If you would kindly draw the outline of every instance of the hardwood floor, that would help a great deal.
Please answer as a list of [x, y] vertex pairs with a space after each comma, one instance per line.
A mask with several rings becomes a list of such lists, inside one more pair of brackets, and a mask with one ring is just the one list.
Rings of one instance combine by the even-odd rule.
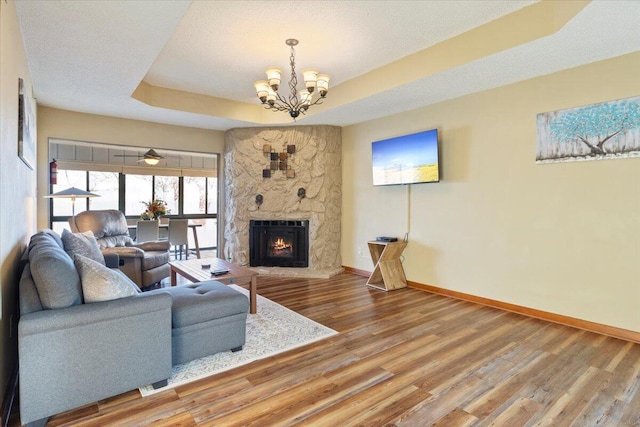
[[138, 426], [282, 426], [286, 425], [329, 426], [640, 426], [640, 345], [410, 288], [386, 292], [367, 288], [365, 278], [346, 273], [330, 279], [293, 279], [259, 276], [258, 293], [340, 332], [336, 336], [202, 380], [144, 398], [134, 391], [51, 418], [48, 426]]

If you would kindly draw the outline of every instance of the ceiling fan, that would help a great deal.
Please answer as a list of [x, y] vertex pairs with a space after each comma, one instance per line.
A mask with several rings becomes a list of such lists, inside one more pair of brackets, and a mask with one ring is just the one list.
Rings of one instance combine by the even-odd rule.
[[120, 155], [116, 154], [112, 155], [115, 157], [138, 157], [138, 162], [144, 162], [150, 165], [157, 165], [160, 160], [165, 158], [165, 156], [159, 155], [154, 149], [150, 149], [142, 155], [138, 154], [133, 154], [129, 155], [125, 154]]

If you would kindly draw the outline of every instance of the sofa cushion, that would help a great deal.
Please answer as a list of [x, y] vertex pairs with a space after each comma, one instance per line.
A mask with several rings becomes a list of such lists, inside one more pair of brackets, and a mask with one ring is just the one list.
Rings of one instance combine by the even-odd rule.
[[165, 265], [169, 262], [170, 256], [168, 251], [159, 252], [155, 251], [144, 251], [144, 257], [142, 260], [142, 271], [146, 271], [160, 266]]
[[64, 229], [61, 236], [65, 251], [69, 254], [69, 256], [73, 259], [75, 255], [82, 255], [102, 264], [105, 265], [105, 259], [97, 243], [92, 231], [90, 230], [83, 233], [72, 233], [66, 229]]
[[136, 295], [139, 291], [137, 286], [127, 277], [119, 271], [114, 269], [110, 269], [96, 261], [81, 255], [76, 255], [75, 260], [75, 264], [80, 274], [85, 303], [89, 303], [112, 300]]
[[52, 231], [46, 230], [33, 235], [29, 244], [29, 254], [30, 270], [43, 308], [50, 309], [63, 308], [82, 303], [82, 294], [80, 278], [72, 260], [63, 249], [62, 242], [59, 236]]

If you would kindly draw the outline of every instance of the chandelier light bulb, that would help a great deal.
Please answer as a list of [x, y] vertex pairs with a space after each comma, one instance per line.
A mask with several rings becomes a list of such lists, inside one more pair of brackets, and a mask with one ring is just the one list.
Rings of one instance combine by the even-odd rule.
[[318, 71], [314, 69], [307, 69], [302, 71], [303, 76], [305, 84], [305, 86], [307, 89], [309, 93], [313, 93], [316, 87]]
[[281, 80], [281, 71], [279, 68], [275, 67], [271, 67], [266, 70], [267, 80], [268, 78], [268, 83], [275, 92], [277, 92], [278, 91]]
[[269, 88], [266, 100], [269, 105], [272, 106], [274, 105], [277, 98], [277, 96], [276, 92], [270, 89]]
[[258, 98], [260, 99], [263, 104], [266, 103], [268, 94], [270, 89], [268, 82], [264, 80], [254, 82], [254, 86], [256, 90]]
[[306, 109], [311, 103], [312, 99], [312, 95], [309, 91], [305, 89], [306, 90], [301, 90], [299, 93], [301, 106]]
[[329, 83], [330, 77], [328, 74], [318, 74], [317, 77], [317, 88], [319, 93], [321, 97], [325, 97], [328, 92]]

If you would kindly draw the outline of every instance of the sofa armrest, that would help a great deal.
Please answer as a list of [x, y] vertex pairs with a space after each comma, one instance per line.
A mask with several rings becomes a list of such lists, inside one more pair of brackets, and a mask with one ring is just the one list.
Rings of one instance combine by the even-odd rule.
[[110, 252], [112, 253], [104, 253], [103, 251], [103, 255], [105, 260], [105, 265], [109, 268], [118, 268], [119, 266], [119, 255], [116, 253]]
[[113, 253], [117, 254], [121, 258], [144, 258], [144, 251], [138, 247], [132, 246], [125, 247], [118, 247], [104, 248], [100, 250], [105, 254]]
[[21, 317], [18, 324], [18, 347], [20, 386], [20, 412], [22, 424], [26, 424], [143, 386], [167, 379], [171, 374], [171, 296], [165, 292], [152, 295], [141, 294], [116, 300], [72, 306], [67, 308], [34, 312]]
[[168, 240], [163, 240], [161, 241], [150, 241], [134, 245], [134, 247], [139, 248], [146, 251], [168, 251], [171, 245]]

